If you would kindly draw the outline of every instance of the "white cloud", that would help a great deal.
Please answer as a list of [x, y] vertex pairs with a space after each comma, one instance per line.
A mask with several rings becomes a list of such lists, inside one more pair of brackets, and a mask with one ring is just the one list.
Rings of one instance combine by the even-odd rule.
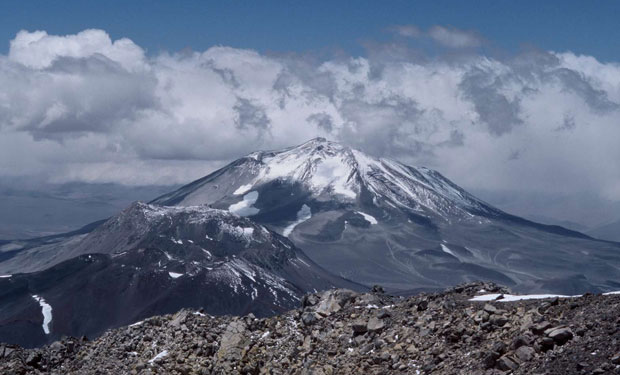
[[463, 30], [451, 27], [447, 27], [436, 25], [424, 31], [413, 25], [397, 25], [388, 29], [395, 34], [407, 38], [420, 39], [427, 38], [444, 47], [458, 49], [480, 47], [483, 43], [483, 38], [476, 33], [471, 31]]
[[389, 29], [392, 31], [401, 36], [406, 37], [413, 38], [417, 38], [423, 35], [422, 31], [417, 27], [413, 25], [398, 25], [391, 28]]
[[113, 42], [104, 30], [88, 29], [74, 35], [60, 36], [49, 35], [44, 31], [29, 32], [24, 30], [20, 31], [10, 43], [9, 59], [29, 67], [39, 69], [49, 67], [58, 57], [86, 58], [95, 55], [102, 55], [129, 70], [137, 70], [146, 68], [144, 51], [127, 38], [120, 39]]
[[[215, 167], [253, 150], [285, 147], [318, 135], [341, 141], [380, 156], [389, 156], [438, 169], [456, 182], [473, 188], [569, 192], [585, 191], [620, 200], [620, 170], [613, 164], [620, 159], [619, 146], [620, 65], [570, 53], [532, 52], [501, 60], [470, 53], [458, 56], [411, 59], [415, 53], [331, 59], [317, 63], [300, 57], [268, 56], [249, 50], [217, 46], [202, 52], [164, 53], [147, 58], [141, 48], [127, 39], [112, 41], [103, 30], [88, 30], [75, 35], [51, 36], [43, 32], [20, 32], [12, 42], [8, 56], [0, 56], [0, 175], [40, 174], [54, 181], [118, 182], [131, 184], [180, 183], [202, 176]], [[474, 42], [456, 38], [448, 43], [472, 46]]]
[[482, 44], [482, 39], [474, 33], [453, 28], [448, 28], [441, 26], [435, 26], [428, 30], [428, 35], [434, 40], [447, 47], [454, 48], [464, 48], [477, 47]]

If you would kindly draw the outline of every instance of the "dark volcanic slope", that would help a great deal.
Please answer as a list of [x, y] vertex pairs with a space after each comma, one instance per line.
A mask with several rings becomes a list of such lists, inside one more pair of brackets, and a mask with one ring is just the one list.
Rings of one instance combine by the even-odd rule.
[[[251, 312], [259, 316], [271, 315], [296, 307], [303, 293], [335, 287], [361, 288], [357, 284], [332, 276], [312, 262], [287, 239], [248, 220], [226, 212], [205, 207], [163, 208], [136, 203], [69, 247], [61, 248], [54, 254], [61, 262], [43, 271], [0, 278], [0, 341], [30, 346], [40, 345], [67, 335], [94, 337], [105, 330], [158, 314], [172, 313], [182, 308], [203, 308], [211, 314], [245, 314]], [[45, 305], [51, 308], [49, 324], [45, 318]]]
[[207, 204], [246, 216], [287, 236], [312, 259], [331, 272], [368, 285], [379, 284], [392, 289], [436, 289], [473, 280], [490, 280], [526, 292], [542, 291], [568, 294], [612, 290], [620, 288], [620, 244], [595, 240], [583, 234], [555, 226], [542, 225], [505, 213], [483, 202], [457, 186], [436, 171], [408, 166], [389, 159], [377, 159], [343, 145], [321, 139], [315, 139], [299, 146], [277, 151], [252, 153], [209, 175], [155, 200], [155, 204], [181, 206]]
[[253, 317], [214, 317], [187, 310], [171, 315], [151, 318], [138, 325], [112, 330], [93, 342], [66, 339], [41, 349], [31, 350], [0, 346], [0, 373], [20, 374], [33, 373], [94, 374], [335, 374], [538, 374], [555, 375], [620, 373], [620, 334], [619, 325], [620, 295], [522, 301], [518, 302], [470, 302], [469, 298], [481, 291], [498, 291], [497, 287], [487, 284], [470, 284], [442, 293], [400, 299], [378, 294], [357, 294], [342, 289], [304, 297], [304, 308], [261, 320]]

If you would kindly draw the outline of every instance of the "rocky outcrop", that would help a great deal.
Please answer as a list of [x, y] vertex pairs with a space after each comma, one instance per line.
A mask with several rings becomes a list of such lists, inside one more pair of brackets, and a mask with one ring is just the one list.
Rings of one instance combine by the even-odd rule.
[[471, 302], [470, 298], [482, 290], [498, 293], [508, 292], [494, 285], [477, 283], [456, 287], [442, 293], [419, 295], [407, 298], [389, 296], [379, 292], [360, 294], [345, 290], [334, 290], [304, 296], [301, 308], [275, 317], [258, 319], [251, 315], [240, 317], [213, 317], [198, 311], [184, 310], [172, 315], [154, 317], [134, 325], [110, 331], [94, 341], [68, 338], [39, 349], [25, 349], [0, 344], [0, 373], [15, 374], [282, 374], [508, 374], [620, 374], [620, 295], [588, 295], [576, 298], [533, 300], [513, 302]]

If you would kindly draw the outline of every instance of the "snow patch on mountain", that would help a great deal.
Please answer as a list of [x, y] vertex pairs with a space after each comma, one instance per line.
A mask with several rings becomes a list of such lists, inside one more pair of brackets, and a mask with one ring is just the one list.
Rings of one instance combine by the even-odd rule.
[[10, 243], [0, 246], [0, 252], [5, 252], [22, 249], [23, 247], [24, 246], [17, 243], [11, 242], [13, 243]]
[[245, 184], [247, 185], [242, 185], [233, 192], [233, 195], [240, 195], [244, 194], [249, 191], [252, 187], [254, 185], [250, 184]]
[[152, 364], [161, 359], [169, 355], [167, 350], [163, 350], [154, 357], [147, 362], [150, 364]]
[[44, 318], [43, 321], [42, 328], [45, 334], [50, 334], [49, 324], [51, 323], [52, 319], [52, 309], [51, 305], [46, 302], [44, 298], [37, 295], [32, 295], [32, 298], [39, 303], [39, 304], [42, 309], [42, 314]]
[[219, 225], [220, 230], [224, 232], [228, 233], [237, 238], [243, 239], [247, 242], [252, 241], [254, 232], [254, 227], [247, 227], [235, 226], [225, 222], [221, 222]]
[[180, 273], [170, 272], [168, 272], [169, 276], [174, 279], [176, 279], [184, 275]]
[[604, 295], [616, 295], [620, 294], [620, 291], [611, 291], [613, 292], [608, 292], [602, 294]]
[[455, 255], [453, 251], [445, 245], [443, 244], [439, 245], [441, 246], [442, 251], [456, 257], [456, 253]]
[[235, 259], [229, 263], [230, 266], [245, 276], [253, 282], [255, 283], [256, 281], [255, 277], [257, 276], [256, 273], [248, 263], [244, 261], [237, 259]]
[[254, 186], [261, 183], [279, 179], [286, 179], [303, 182], [314, 194], [331, 193], [347, 199], [355, 199], [359, 191], [359, 187], [352, 179], [355, 166], [346, 147], [335, 143], [327, 143], [322, 139], [314, 139], [300, 146], [287, 149], [283, 151], [271, 153], [258, 153], [255, 157], [261, 164], [257, 177], [250, 183]]
[[358, 211], [355, 212], [365, 217], [363, 218], [372, 225], [378, 224], [378, 222], [374, 216]]
[[311, 210], [311, 208], [305, 204], [304, 204], [298, 212], [297, 215], [297, 220], [286, 227], [283, 231], [283, 236], [288, 237], [292, 232], [296, 226], [310, 219], [312, 215]]
[[256, 203], [259, 196], [259, 192], [253, 191], [244, 195], [243, 200], [237, 203], [230, 205], [228, 210], [240, 216], [251, 216], [256, 214], [260, 211], [252, 205]]
[[12, 277], [12, 275], [0, 275], [0, 278], [8, 278]]
[[[482, 295], [476, 296], [470, 299], [470, 301], [478, 301], [483, 302], [488, 301], [507, 302], [511, 302], [525, 300], [536, 300], [540, 299], [561, 298], [571, 298], [580, 297], [580, 295], [569, 296], [567, 295], [541, 294], [522, 295], [500, 294], [486, 294]], [[503, 297], [500, 299], [496, 299], [501, 296]]]

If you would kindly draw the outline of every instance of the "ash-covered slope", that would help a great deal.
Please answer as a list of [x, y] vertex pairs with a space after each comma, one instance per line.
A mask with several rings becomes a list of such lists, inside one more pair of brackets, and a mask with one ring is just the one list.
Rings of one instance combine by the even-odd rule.
[[435, 289], [472, 280], [490, 280], [524, 291], [547, 291], [571, 294], [616, 289], [620, 284], [620, 244], [594, 240], [586, 235], [559, 227], [539, 224], [507, 214], [477, 199], [435, 171], [425, 168], [414, 168], [389, 159], [378, 159], [337, 143], [318, 138], [298, 146], [279, 151], [252, 153], [201, 179], [154, 200], [152, 204], [181, 206], [206, 204], [246, 216], [287, 236], [316, 262], [330, 271], [367, 285], [380, 284], [392, 289]]
[[109, 220], [87, 235], [74, 238], [71, 244], [57, 247], [54, 252], [31, 249], [13, 258], [18, 264], [45, 258], [40, 264], [53, 264], [51, 268], [32, 273], [20, 273], [0, 278], [0, 341], [30, 346], [40, 345], [68, 335], [93, 337], [112, 327], [131, 323], [149, 316], [174, 312], [182, 308], [203, 308], [211, 314], [246, 314], [251, 312], [259, 316], [271, 315], [296, 307], [304, 293], [333, 287], [362, 288], [356, 284], [329, 274], [310, 260], [287, 239], [249, 220], [227, 212], [206, 207], [160, 207], [136, 203], [115, 217]]
[[616, 374], [620, 372], [620, 335], [617, 312], [620, 307], [620, 295], [549, 298], [543, 300], [472, 302], [471, 298], [480, 293], [501, 292], [496, 285], [472, 284], [454, 288], [446, 292], [403, 299], [380, 294], [358, 294], [345, 290], [334, 290], [306, 296], [301, 308], [278, 316], [262, 319], [252, 317], [212, 317], [188, 309], [172, 315], [154, 317], [139, 324], [114, 330], [91, 342], [68, 338], [43, 348], [30, 350], [0, 345], [0, 373], [125, 374], [317, 374], [541, 374], [556, 375], [579, 374]]

